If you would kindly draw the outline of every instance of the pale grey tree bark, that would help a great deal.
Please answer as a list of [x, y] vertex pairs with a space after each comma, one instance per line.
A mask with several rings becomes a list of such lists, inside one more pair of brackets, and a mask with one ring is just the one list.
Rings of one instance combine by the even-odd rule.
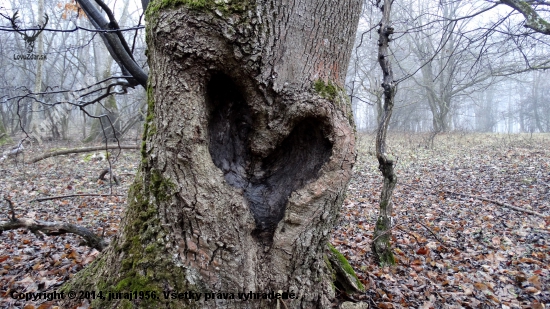
[[[43, 73], [44, 59], [40, 59], [36, 60], [36, 68], [34, 84], [34, 93], [40, 93], [42, 89], [43, 79]], [[32, 131], [35, 131], [39, 121], [44, 121], [40, 115], [44, 113], [38, 113], [40, 109], [40, 103], [33, 101], [32, 106], [33, 113], [30, 114], [30, 127]], [[39, 33], [36, 42], [36, 49], [35, 53], [39, 55], [43, 55], [44, 51], [44, 33]], [[38, 25], [44, 25], [44, 0], [39, 0], [37, 4], [38, 4]], [[41, 143], [40, 132], [34, 132], [39, 142]], [[37, 113], [36, 115], [33, 114]]]
[[350, 104], [342, 88], [361, 7], [361, 0], [320, 1], [181, 1], [179, 7], [160, 0], [150, 2], [147, 14], [147, 40], [150, 71], [148, 85], [149, 107], [143, 142], [141, 170], [129, 194], [128, 209], [120, 229], [120, 233], [101, 257], [72, 280], [65, 288], [87, 290], [99, 287], [124, 292], [137, 289], [157, 291], [158, 300], [96, 302], [95, 307], [206, 308], [283, 308], [279, 301], [264, 299], [250, 301], [232, 300], [165, 300], [162, 291], [229, 292], [251, 292], [288, 291], [296, 293], [296, 298], [282, 301], [289, 308], [329, 308], [334, 295], [331, 274], [325, 258], [329, 234], [337, 219], [355, 158], [355, 139]]
[[[550, 35], [550, 23], [542, 17], [539, 14], [536, 7], [538, 3], [529, 1], [519, 0], [501, 0], [500, 2], [512, 8], [520, 13], [524, 16], [525, 20], [525, 24], [524, 26], [535, 31], [546, 35]], [[549, 4], [542, 1], [542, 7]]]

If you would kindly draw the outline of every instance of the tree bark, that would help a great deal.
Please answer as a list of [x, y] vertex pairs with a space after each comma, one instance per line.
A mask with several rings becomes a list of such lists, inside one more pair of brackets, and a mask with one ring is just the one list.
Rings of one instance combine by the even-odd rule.
[[[41, 108], [39, 101], [37, 101], [41, 99], [39, 95], [37, 100], [32, 102], [32, 107], [33, 113], [30, 114], [30, 128], [38, 139], [39, 143], [41, 142], [40, 132], [36, 132], [38, 124], [43, 121], [43, 112], [39, 112]], [[43, 73], [44, 59], [40, 58], [36, 60], [36, 67], [34, 85], [34, 93], [38, 93], [42, 92], [42, 85]], [[38, 0], [38, 25], [44, 25], [44, 0]], [[36, 54], [43, 55], [44, 51], [44, 36], [41, 32], [36, 39], [37, 43], [37, 47]]]
[[[287, 308], [330, 308], [334, 292], [326, 257], [329, 234], [338, 217], [355, 158], [355, 141], [350, 102], [342, 89], [361, 6], [360, 0], [328, 1], [180, 1], [177, 7], [161, 0], [149, 3], [147, 15], [147, 36], [150, 77], [148, 83], [149, 108], [144, 133], [141, 170], [129, 193], [129, 205], [118, 235], [100, 258], [66, 285], [64, 289], [83, 290], [99, 289], [126, 292], [137, 290], [156, 291], [157, 300], [136, 300], [94, 301], [93, 307], [110, 308], [129, 307], [180, 308], [275, 308], [281, 302], [272, 299], [240, 300], [237, 293], [287, 291], [295, 294], [295, 299], [281, 300]], [[202, 292], [200, 301], [165, 299], [163, 292]], [[205, 293], [229, 293], [237, 299], [215, 299], [205, 300]]]
[[387, 156], [386, 149], [386, 137], [395, 102], [395, 96], [397, 89], [396, 83], [393, 79], [393, 70], [392, 70], [389, 46], [394, 29], [391, 24], [391, 9], [393, 0], [384, 0], [381, 7], [382, 13], [382, 18], [379, 25], [378, 60], [383, 73], [383, 78], [382, 87], [384, 90], [384, 97], [383, 112], [378, 126], [376, 138], [376, 154], [379, 165], [379, 169], [384, 177], [380, 200], [380, 212], [375, 227], [373, 235], [372, 250], [377, 261], [383, 265], [395, 265], [395, 260], [391, 248], [391, 220], [393, 204], [392, 197], [395, 186], [397, 182], [397, 177], [394, 171], [394, 161]]
[[546, 35], [550, 35], [550, 23], [539, 15], [539, 14], [532, 5], [526, 1], [520, 0], [501, 0], [500, 2], [510, 7], [519, 12], [524, 16], [525, 20], [524, 26], [535, 31]]

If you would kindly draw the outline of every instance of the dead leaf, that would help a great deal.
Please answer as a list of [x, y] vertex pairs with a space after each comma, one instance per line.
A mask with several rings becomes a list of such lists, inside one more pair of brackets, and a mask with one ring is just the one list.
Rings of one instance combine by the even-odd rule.
[[523, 289], [526, 292], [531, 294], [535, 294], [535, 295], [540, 293], [540, 290], [536, 289], [538, 288], [532, 287], [527, 287]]
[[534, 275], [528, 279], [529, 282], [533, 284], [534, 287], [540, 290], [542, 289], [542, 285], [540, 281], [540, 277], [538, 275]]
[[377, 304], [377, 307], [383, 309], [393, 309], [394, 307], [392, 303], [386, 302], [382, 302]]
[[482, 290], [487, 290], [488, 288], [486, 284], [480, 282], [476, 282], [475, 284], [474, 282], [474, 286], [479, 290], [484, 291]]
[[539, 302], [538, 300], [534, 300], [531, 305], [532, 309], [545, 309], [545, 305], [544, 304]]
[[416, 252], [416, 254], [423, 255], [424, 255], [428, 254], [429, 250], [427, 247], [420, 247]]

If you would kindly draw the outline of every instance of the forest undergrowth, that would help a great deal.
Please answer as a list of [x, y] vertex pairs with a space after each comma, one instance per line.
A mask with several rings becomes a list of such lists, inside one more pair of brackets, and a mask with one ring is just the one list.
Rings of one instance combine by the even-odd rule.
[[[397, 262], [395, 267], [380, 267], [374, 263], [370, 247], [377, 214], [382, 178], [374, 152], [374, 135], [359, 135], [358, 140], [358, 159], [342, 212], [342, 220], [333, 233], [332, 243], [348, 258], [368, 292], [354, 298], [370, 302], [374, 308], [550, 308], [550, 255], [550, 134], [447, 134], [437, 136], [431, 149], [427, 135], [400, 134], [394, 133], [388, 137], [390, 155], [395, 158], [398, 181], [393, 200], [394, 204], [392, 238]], [[523, 212], [522, 209], [542, 215]]]
[[[342, 211], [342, 217], [330, 240], [348, 259], [367, 289], [366, 294], [340, 295], [349, 299], [369, 302], [373, 308], [550, 308], [550, 134], [444, 134], [436, 137], [432, 149], [426, 135], [394, 133], [388, 137], [390, 155], [397, 160], [398, 183], [395, 191], [392, 239], [397, 262], [396, 267], [381, 267], [374, 263], [370, 248], [378, 207], [382, 179], [374, 153], [374, 135], [362, 134], [358, 136], [358, 160]], [[53, 148], [71, 147], [58, 143], [26, 148], [23, 155], [0, 162], [0, 198], [7, 197], [13, 202], [16, 217], [71, 223], [86, 227], [109, 240], [116, 234], [125, 206], [126, 192], [134, 177], [139, 161], [139, 152], [135, 150], [111, 151], [109, 156], [114, 172], [121, 184], [110, 183], [108, 175], [105, 180], [98, 180], [98, 176], [109, 164], [104, 157], [90, 154], [74, 154], [49, 158], [33, 164], [22, 163]], [[55, 308], [55, 302], [14, 300], [10, 296], [11, 292], [51, 292], [96, 258], [99, 252], [82, 244], [82, 238], [70, 234], [40, 237], [24, 229], [3, 231], [0, 237], [0, 308]], [[0, 222], [7, 222], [11, 216], [9, 203], [2, 199], [0, 206]], [[41, 201], [35, 199], [78, 194], [112, 194], [112, 196], [85, 196], [57, 198]]]

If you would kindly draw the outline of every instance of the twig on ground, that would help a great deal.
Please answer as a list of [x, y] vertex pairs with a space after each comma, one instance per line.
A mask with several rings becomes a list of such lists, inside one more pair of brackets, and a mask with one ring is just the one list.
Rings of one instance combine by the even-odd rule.
[[438, 236], [435, 232], [419, 220], [414, 218], [412, 219], [421, 225], [431, 233], [434, 237], [438, 241], [445, 247], [447, 247], [446, 242], [441, 239]]
[[445, 190], [438, 190], [441, 192], [445, 192], [443, 193], [458, 195], [471, 198], [480, 200], [492, 203], [503, 207], [522, 212], [538, 216], [543, 218], [547, 217], [545, 215], [534, 211], [514, 206], [506, 203], [477, 196], [461, 193]]
[[399, 227], [395, 227], [399, 230], [413, 237], [417, 243], [418, 244], [420, 245], [421, 243], [415, 235], [410, 232], [403, 229]]
[[125, 195], [117, 194], [70, 194], [72, 195], [53, 196], [49, 197], [37, 198], [30, 201], [28, 202], [32, 202], [35, 201], [40, 202], [49, 200], [65, 198], [76, 197], [95, 196], [103, 197], [116, 196], [123, 196]]
[[372, 241], [373, 242], [374, 242], [380, 237], [391, 232], [394, 228], [396, 228], [400, 225], [405, 224], [403, 223], [400, 223], [396, 224], [392, 226], [391, 227], [391, 228], [376, 236]]
[[86, 228], [68, 223], [58, 222], [49, 222], [25, 218], [26, 219], [12, 219], [13, 220], [6, 222], [0, 222], [0, 232], [21, 228], [25, 228], [36, 234], [38, 231], [48, 235], [59, 235], [69, 233], [75, 234], [83, 237], [87, 245], [100, 251], [101, 251], [107, 247], [107, 243], [102, 239]]
[[106, 145], [108, 146], [102, 145], [104, 146], [98, 146], [82, 148], [78, 148], [62, 150], [48, 153], [32, 158], [28, 163], [35, 163], [41, 160], [51, 157], [68, 154], [77, 153], [89, 152], [105, 150], [112, 149], [139, 149], [140, 145]]
[[[530, 210], [519, 207], [514, 206], [506, 203], [477, 196], [461, 193], [451, 191], [447, 190], [441, 190], [435, 189], [439, 192], [455, 195], [462, 196], [488, 202], [507, 208], [518, 211], [538, 216], [544, 218], [548, 217], [543, 214]], [[416, 190], [425, 191], [419, 189], [412, 185], [404, 183], [400, 184], [411, 188]]]
[[5, 196], [4, 195], [4, 200], [7, 201], [10, 207], [12, 214], [11, 220], [14, 221], [16, 220], [15, 215], [15, 211], [13, 203], [10, 199]]

